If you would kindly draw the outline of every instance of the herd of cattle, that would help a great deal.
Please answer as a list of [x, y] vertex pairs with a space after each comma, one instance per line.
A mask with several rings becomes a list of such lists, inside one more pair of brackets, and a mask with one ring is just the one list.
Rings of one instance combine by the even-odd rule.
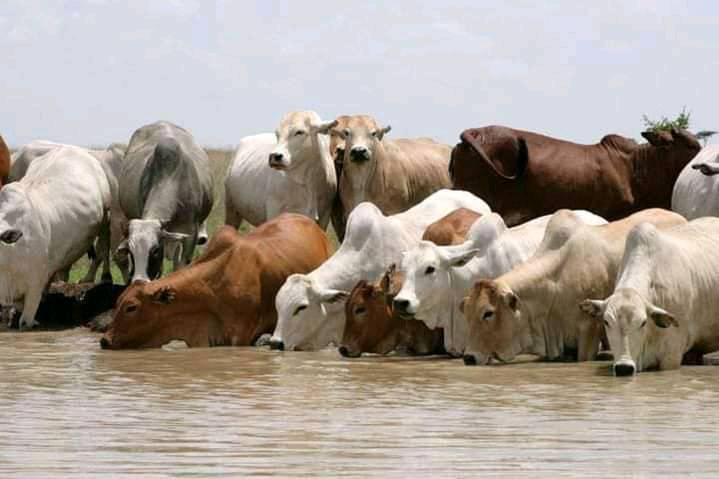
[[[106, 349], [149, 348], [180, 340], [191, 346], [252, 345], [268, 334], [271, 349], [308, 351], [335, 345], [346, 358], [368, 353], [439, 354], [462, 358], [469, 365], [509, 362], [522, 353], [549, 359], [594, 360], [603, 347], [611, 350], [615, 375], [626, 375], [646, 370], [679, 368], [685, 354], [719, 351], [719, 222], [719, 154], [719, 146], [702, 147], [692, 133], [681, 130], [643, 132], [646, 143], [610, 134], [594, 145], [580, 145], [524, 131], [496, 126], [465, 130], [455, 148], [427, 139], [386, 139], [390, 128], [365, 115], [343, 116], [325, 123], [315, 112], [292, 112], [284, 116], [275, 132], [242, 138], [225, 178], [226, 224], [209, 239], [205, 225], [215, 197], [208, 156], [185, 129], [164, 121], [136, 129], [126, 147], [115, 144], [102, 151], [36, 140], [10, 155], [4, 141], [0, 146], [0, 302], [22, 329], [32, 328], [50, 281], [67, 278], [70, 266], [87, 253], [92, 260], [85, 282], [94, 282], [100, 267], [103, 282], [111, 281], [110, 266], [114, 260], [128, 286], [118, 299], [111, 323], [99, 343]], [[324, 231], [331, 222], [342, 244], [334, 254]], [[244, 236], [236, 230], [244, 220], [256, 228]], [[164, 259], [173, 261], [174, 272], [162, 277]], [[204, 252], [193, 261], [196, 248], [207, 243]]]

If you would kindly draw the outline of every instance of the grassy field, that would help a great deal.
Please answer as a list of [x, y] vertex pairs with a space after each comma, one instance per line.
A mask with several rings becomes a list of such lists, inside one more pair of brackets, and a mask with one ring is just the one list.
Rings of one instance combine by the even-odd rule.
[[[224, 224], [225, 213], [224, 188], [224, 179], [231, 160], [234, 153], [232, 149], [212, 149], [206, 148], [209, 157], [213, 178], [215, 194], [215, 200], [214, 205], [208, 220], [208, 231], [211, 237], [218, 228]], [[85, 257], [76, 262], [71, 271], [70, 282], [76, 282], [80, 280], [85, 276], [89, 263], [88, 259]], [[122, 277], [118, 268], [113, 264], [112, 268], [113, 280], [117, 283], [122, 283]], [[328, 235], [330, 240], [336, 248], [338, 242], [335, 234], [331, 227], [328, 230]], [[245, 221], [239, 230], [243, 233], [249, 231], [251, 228]], [[171, 262], [166, 260], [164, 266], [165, 273], [171, 271]]]

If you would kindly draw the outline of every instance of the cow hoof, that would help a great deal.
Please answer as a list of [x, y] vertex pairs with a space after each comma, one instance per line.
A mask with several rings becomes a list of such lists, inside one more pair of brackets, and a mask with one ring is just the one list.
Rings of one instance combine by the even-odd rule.
[[267, 333], [265, 333], [260, 336], [256, 341], [254, 345], [256, 347], [261, 347], [270, 346], [271, 334]]
[[24, 331], [30, 330], [36, 327], [39, 323], [35, 320], [26, 320], [20, 319], [19, 324], [19, 330]]

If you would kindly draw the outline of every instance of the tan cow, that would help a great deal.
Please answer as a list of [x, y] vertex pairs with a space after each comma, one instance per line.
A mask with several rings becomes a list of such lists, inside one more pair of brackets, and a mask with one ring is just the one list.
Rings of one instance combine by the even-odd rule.
[[156, 281], [132, 284], [119, 299], [113, 322], [101, 342], [102, 348], [119, 349], [160, 347], [172, 340], [183, 340], [191, 347], [230, 345], [236, 346], [251, 345], [261, 334], [273, 332], [277, 318], [274, 301], [277, 292], [288, 276], [297, 273], [307, 273], [317, 268], [330, 256], [330, 246], [324, 232], [314, 221], [303, 215], [284, 213], [263, 224], [245, 236], [241, 236], [233, 227], [225, 226], [214, 235], [204, 254], [189, 266]]
[[[396, 317], [393, 313], [391, 305], [394, 296], [401, 288], [403, 277], [396, 270], [396, 266], [392, 264], [379, 281], [372, 283], [361, 281], [353, 288], [345, 305], [346, 322], [339, 353], [346, 357], [357, 357], [363, 353], [385, 354], [395, 351], [416, 355], [445, 353], [442, 328], [431, 330], [421, 321], [406, 320]], [[468, 230], [481, 214], [465, 208], [460, 208], [427, 227], [422, 238], [440, 245], [459, 244], [463, 242]]]
[[381, 127], [372, 116], [356, 115], [348, 118], [346, 127], [341, 130], [334, 128], [334, 132], [345, 140], [345, 153], [339, 187], [339, 192], [345, 217], [361, 202], [368, 201], [377, 205], [384, 215], [392, 215], [405, 211], [439, 189], [448, 188], [451, 184], [448, 171], [451, 147], [425, 138], [388, 140], [383, 137], [390, 131], [391, 126]]
[[[493, 359], [507, 363], [520, 354], [534, 354], [547, 359], [556, 359], [568, 356], [575, 349], [579, 361], [592, 360], [597, 353], [601, 331], [600, 324], [584, 315], [578, 305], [586, 298], [604, 298], [611, 294], [621, 263], [626, 237], [633, 226], [646, 221], [662, 229], [687, 222], [680, 215], [661, 209], [651, 209], [636, 213], [624, 219], [600, 226], [580, 226], [559, 249], [540, 250], [531, 259], [496, 279], [478, 281], [462, 303], [463, 312], [469, 324], [469, 339], [464, 358], [466, 365], [487, 364]], [[545, 235], [552, 236], [553, 228], [551, 222]], [[566, 225], [562, 224], [562, 235]]]

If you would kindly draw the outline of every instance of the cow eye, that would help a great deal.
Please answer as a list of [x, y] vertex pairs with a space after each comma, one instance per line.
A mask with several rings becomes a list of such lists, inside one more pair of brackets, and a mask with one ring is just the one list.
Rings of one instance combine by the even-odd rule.
[[307, 308], [307, 305], [302, 305], [297, 307], [293, 314], [293, 316], [295, 316]]
[[605, 319], [602, 319], [603, 323], [604, 323], [605, 327], [609, 327], [610, 325], [609, 326], [609, 321]]
[[425, 271], [425, 274], [428, 275], [433, 274], [435, 271], [435, 267], [431, 266], [428, 266]]
[[354, 310], [355, 315], [361, 315], [365, 313], [367, 311], [365, 307], [359, 307]]
[[138, 307], [137, 305], [129, 305], [125, 308], [125, 312], [128, 313], [132, 313], [136, 311], [137, 311]]
[[643, 320], [641, 324], [640, 323], [640, 328], [642, 328], [646, 325], [647, 321], [648, 320]]
[[301, 130], [297, 130], [299, 131], [296, 131], [294, 135], [296, 136], [300, 136], [305, 134], [305, 132]]
[[371, 132], [371, 135], [376, 138], [378, 134], [378, 132], [379, 131], [375, 130]]
[[348, 128], [346, 128], [343, 130], [343, 134], [346, 136], [350, 136], [351, 132]]
[[483, 320], [491, 320], [494, 315], [494, 312], [492, 311], [485, 311], [482, 317]]

